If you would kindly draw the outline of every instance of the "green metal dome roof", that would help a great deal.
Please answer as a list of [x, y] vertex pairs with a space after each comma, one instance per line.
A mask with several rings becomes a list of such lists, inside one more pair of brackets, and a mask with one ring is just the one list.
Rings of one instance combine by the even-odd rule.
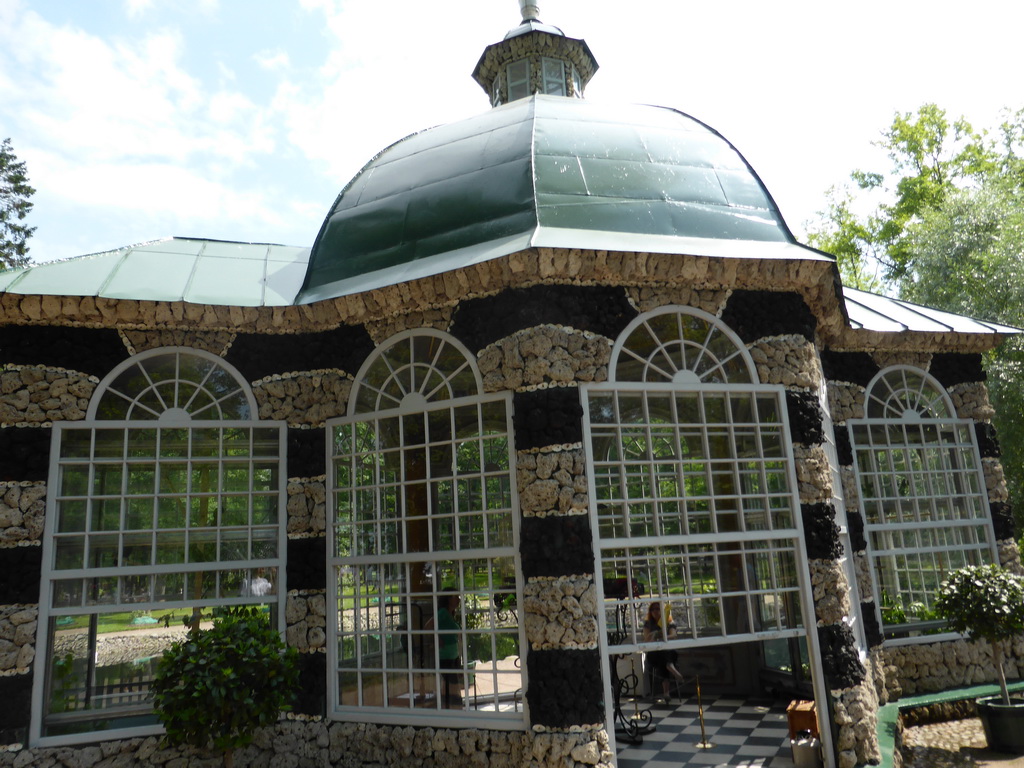
[[476, 117], [414, 134], [388, 147], [366, 165], [338, 196], [314, 243], [299, 302], [309, 302], [418, 278], [532, 247], [561, 247], [721, 256], [822, 259], [822, 253], [797, 245], [764, 185], [736, 149], [714, 130], [681, 112], [659, 106], [602, 105], [571, 98], [537, 95], [500, 106]]

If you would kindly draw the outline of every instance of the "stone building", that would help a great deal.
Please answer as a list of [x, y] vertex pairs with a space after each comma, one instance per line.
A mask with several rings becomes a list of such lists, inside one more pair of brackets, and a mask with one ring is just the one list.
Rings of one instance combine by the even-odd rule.
[[[494, 106], [478, 117], [418, 133], [383, 150], [340, 192], [311, 248], [174, 238], [0, 274], [0, 742], [0, 765], [164, 765], [181, 754], [161, 747], [146, 695], [155, 657], [192, 622], [234, 605], [262, 605], [302, 658], [303, 690], [293, 713], [236, 757], [240, 765], [611, 766], [636, 758], [633, 726], [665, 717], [643, 659], [653, 651], [672, 651], [685, 679], [676, 694], [728, 695], [728, 701], [815, 701], [828, 766], [877, 763], [876, 708], [900, 695], [995, 679], [988, 653], [945, 631], [929, 610], [941, 575], [963, 564], [998, 561], [1020, 568], [980, 356], [1014, 330], [842, 287], [833, 257], [797, 243], [761, 181], [735, 148], [708, 126], [671, 108], [591, 105], [581, 95], [598, 66], [587, 45], [538, 20], [535, 6], [523, 1], [523, 22], [484, 52], [473, 73]], [[671, 607], [676, 631], [643, 632], [651, 602]], [[783, 740], [739, 755], [786, 754]], [[454, 617], [445, 610], [450, 592], [462, 597]]]

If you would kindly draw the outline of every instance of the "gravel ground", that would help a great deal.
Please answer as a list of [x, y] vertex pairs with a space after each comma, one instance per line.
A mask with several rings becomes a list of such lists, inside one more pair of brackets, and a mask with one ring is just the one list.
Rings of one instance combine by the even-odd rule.
[[1024, 756], [1012, 756], [988, 750], [980, 720], [974, 718], [906, 728], [903, 735], [904, 744], [905, 768], [1024, 768]]

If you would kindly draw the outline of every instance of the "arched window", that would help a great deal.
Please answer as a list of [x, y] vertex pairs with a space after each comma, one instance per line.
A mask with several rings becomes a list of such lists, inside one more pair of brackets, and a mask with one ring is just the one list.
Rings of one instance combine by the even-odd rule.
[[584, 386], [585, 427], [589, 445], [596, 528], [609, 629], [618, 629], [623, 650], [648, 648], [636, 596], [670, 605], [679, 633], [669, 645], [757, 638], [768, 632], [776, 639], [801, 635], [799, 506], [782, 388], [759, 385], [750, 356], [736, 335], [709, 314], [691, 308], [667, 307], [643, 315], [623, 331], [613, 349], [609, 382]]
[[473, 357], [458, 341], [439, 331], [425, 329], [400, 333], [377, 348], [356, 376], [348, 417], [329, 422], [329, 459], [331, 604], [338, 608], [328, 639], [334, 678], [331, 709], [349, 719], [388, 717], [391, 722], [456, 721], [521, 725], [520, 632], [517, 615], [517, 552], [509, 393], [484, 395]]
[[757, 380], [754, 365], [745, 347], [736, 335], [709, 314], [693, 309], [684, 311], [671, 307], [665, 307], [646, 314], [632, 323], [620, 336], [613, 349], [610, 369], [612, 380], [658, 383], [695, 384], [736, 384], [751, 383]]
[[875, 580], [875, 598], [887, 638], [908, 637], [942, 628], [932, 611], [936, 589], [949, 572], [965, 565], [992, 562], [994, 555], [994, 540], [973, 421], [956, 418], [948, 396], [938, 382], [924, 371], [904, 365], [883, 369], [866, 388], [866, 418], [848, 421]]
[[40, 614], [46, 673], [37, 681], [38, 708], [44, 713], [37, 737], [55, 744], [92, 731], [137, 732], [134, 726], [156, 723], [150, 712], [149, 685], [159, 653], [191, 626], [232, 605], [262, 605], [277, 625], [282, 612], [285, 480], [281, 471], [284, 447], [283, 423], [253, 421], [254, 403], [249, 387], [234, 369], [218, 357], [199, 350], [172, 348], [142, 353], [111, 372], [98, 387], [85, 422], [54, 424], [55, 457], [50, 474]]

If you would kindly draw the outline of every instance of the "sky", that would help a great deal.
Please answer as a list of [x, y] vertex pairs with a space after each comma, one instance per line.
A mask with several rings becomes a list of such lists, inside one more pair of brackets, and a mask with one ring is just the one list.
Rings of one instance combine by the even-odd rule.
[[[37, 192], [28, 222], [37, 228], [28, 245], [36, 262], [65, 258], [173, 236], [310, 246], [330, 206], [349, 179], [380, 150], [410, 133], [487, 111], [490, 101], [470, 75], [483, 50], [520, 22], [517, 0], [0, 0], [0, 138], [9, 137]], [[541, 19], [588, 43], [600, 66], [585, 95], [594, 102], [655, 104], [679, 109], [718, 130], [740, 151], [762, 179], [798, 239], [823, 205], [827, 188], [846, 182], [852, 169], [886, 170], [886, 155], [872, 145], [897, 111], [909, 112], [930, 101], [982, 128], [997, 125], [1003, 109], [1024, 107], [1019, 85], [1019, 24], [1005, 0], [978, 0], [966, 6], [910, 0], [863, 0], [857, 4], [803, 0], [692, 2], [688, 0], [540, 0]]]

